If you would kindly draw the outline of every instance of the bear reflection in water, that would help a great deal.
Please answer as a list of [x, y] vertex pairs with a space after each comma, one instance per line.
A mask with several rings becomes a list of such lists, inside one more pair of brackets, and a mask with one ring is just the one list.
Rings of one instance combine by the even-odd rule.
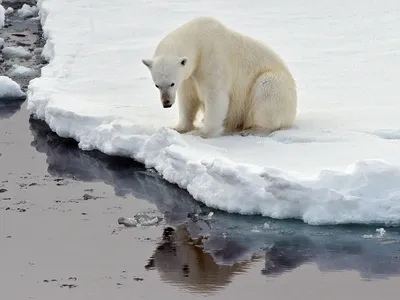
[[[157, 246], [153, 254], [148, 260], [145, 266], [146, 270], [157, 270], [160, 276], [163, 281], [181, 286], [190, 291], [198, 293], [212, 293], [227, 286], [233, 279], [235, 275], [246, 272], [254, 263], [265, 259], [265, 267], [261, 270], [261, 274], [269, 276], [277, 276], [283, 273], [294, 269], [309, 261], [314, 257], [312, 249], [306, 247], [307, 241], [295, 238], [281, 241], [266, 249], [259, 254], [252, 254], [247, 260], [242, 255], [248, 250], [234, 240], [227, 240], [221, 247], [214, 247], [218, 250], [203, 249], [203, 240], [200, 239], [196, 240], [191, 239], [190, 235], [186, 227], [183, 225], [175, 228], [170, 227], [166, 227], [163, 232], [161, 241]], [[220, 263], [222, 262], [229, 262], [228, 264]]]
[[[162, 240], [149, 260], [146, 269], [156, 269], [164, 281], [181, 286], [192, 291], [205, 293], [215, 291], [228, 285], [237, 274], [245, 272], [252, 267], [258, 268], [259, 263], [255, 266], [256, 261], [263, 265], [259, 273], [268, 277], [279, 276], [306, 264], [316, 264], [320, 272], [334, 272], [346, 270], [354, 270], [358, 272], [361, 278], [378, 279], [400, 275], [400, 263], [398, 259], [398, 242], [392, 238], [374, 241], [361, 238], [357, 239], [352, 236], [348, 239], [342, 236], [340, 240], [336, 240], [330, 236], [317, 236], [313, 238], [308, 236], [281, 236], [270, 239], [270, 246], [254, 251], [249, 252], [250, 244], [242, 244], [238, 239], [220, 238], [226, 242], [215, 245], [215, 241], [210, 242], [211, 236], [208, 240], [192, 241], [186, 227], [182, 226], [175, 229], [168, 227], [164, 230]], [[248, 257], [246, 254], [251, 253]]]
[[228, 285], [236, 274], [246, 272], [250, 266], [257, 258], [254, 256], [248, 260], [236, 262], [228, 265], [224, 264], [218, 264], [215, 260], [213, 256], [219, 256], [223, 258], [229, 258], [241, 253], [242, 250], [240, 246], [230, 242], [224, 247], [210, 254], [203, 250], [201, 240], [191, 240], [188, 232], [184, 226], [179, 226], [174, 229], [171, 227], [166, 227], [163, 232], [162, 239], [153, 254], [149, 259], [145, 267], [148, 271], [154, 269], [158, 271], [162, 280], [170, 283], [179, 285], [190, 291], [198, 293], [212, 293]]

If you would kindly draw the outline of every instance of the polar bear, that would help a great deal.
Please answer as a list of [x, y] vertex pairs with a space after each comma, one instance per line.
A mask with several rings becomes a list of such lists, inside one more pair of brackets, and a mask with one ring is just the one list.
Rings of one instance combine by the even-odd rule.
[[[217, 137], [224, 134], [257, 135], [269, 134], [274, 131], [291, 127], [294, 122], [297, 112], [297, 95], [295, 81], [282, 59], [271, 49], [259, 41], [234, 31], [213, 17], [197, 17], [181, 26], [168, 34], [160, 41], [156, 48], [152, 59], [142, 59], [143, 64], [150, 70], [153, 82], [160, 92], [161, 102], [164, 108], [169, 108], [174, 104], [177, 93], [179, 106], [179, 123], [173, 128], [180, 133], [199, 135], [204, 138]], [[203, 126], [200, 130], [193, 125], [199, 110], [203, 112]]]

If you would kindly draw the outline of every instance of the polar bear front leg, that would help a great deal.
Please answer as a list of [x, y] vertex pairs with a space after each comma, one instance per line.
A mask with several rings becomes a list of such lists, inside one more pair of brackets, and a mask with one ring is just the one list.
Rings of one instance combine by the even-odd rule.
[[194, 84], [187, 79], [182, 85], [178, 91], [179, 116], [179, 120], [177, 125], [172, 128], [180, 133], [185, 133], [194, 130], [194, 121], [198, 112], [200, 105], [199, 99], [196, 91], [193, 85]]
[[229, 106], [229, 97], [228, 93], [216, 89], [212, 89], [207, 91], [205, 99], [204, 123], [202, 131], [200, 133], [201, 138], [207, 138], [218, 137], [224, 132], [224, 128], [223, 124], [228, 112]]

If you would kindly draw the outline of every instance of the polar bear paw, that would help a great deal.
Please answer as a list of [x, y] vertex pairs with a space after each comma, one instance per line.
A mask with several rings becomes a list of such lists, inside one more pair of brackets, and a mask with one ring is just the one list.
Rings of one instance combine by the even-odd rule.
[[168, 127], [171, 129], [177, 131], [177, 132], [182, 134], [185, 133], [189, 132], [194, 130], [194, 126], [190, 126], [179, 124], [177, 125], [172, 127]]
[[198, 136], [204, 139], [214, 138], [219, 136], [222, 135], [223, 131], [223, 130], [218, 129], [214, 130], [209, 130], [205, 131], [204, 129], [196, 129], [189, 132], [187, 133], [194, 136]]

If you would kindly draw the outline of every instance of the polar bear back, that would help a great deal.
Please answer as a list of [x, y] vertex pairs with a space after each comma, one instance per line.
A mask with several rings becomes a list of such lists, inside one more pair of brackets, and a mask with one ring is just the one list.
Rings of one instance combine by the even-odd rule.
[[214, 18], [210, 17], [198, 17], [188, 22], [165, 36], [158, 45], [154, 53], [154, 57], [165, 55], [170, 55], [185, 56], [189, 58], [189, 62], [193, 62], [190, 72], [195, 72], [197, 76], [208, 77], [222, 76], [225, 80], [228, 89], [237, 84], [242, 86], [251, 84], [256, 78], [256, 76], [269, 71], [273, 72], [282, 71], [289, 74], [288, 68], [283, 61], [271, 48], [259, 41], [238, 32], [232, 30]]

